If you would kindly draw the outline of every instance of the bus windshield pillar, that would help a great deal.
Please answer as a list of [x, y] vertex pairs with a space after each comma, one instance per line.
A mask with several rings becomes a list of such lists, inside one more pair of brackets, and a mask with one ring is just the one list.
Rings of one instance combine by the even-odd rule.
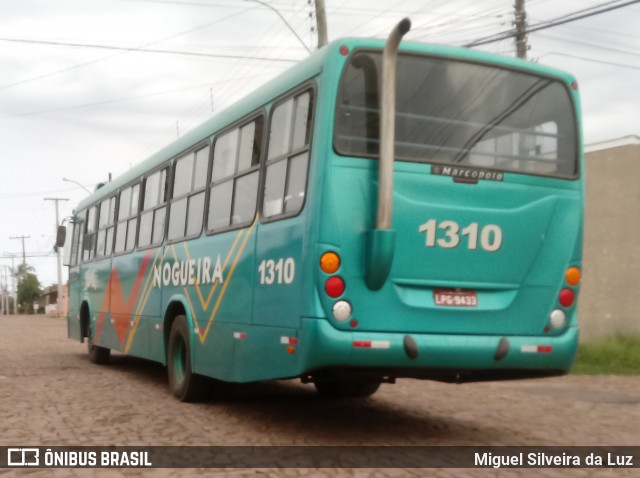
[[395, 145], [396, 82], [396, 68], [398, 48], [402, 37], [409, 31], [411, 24], [410, 19], [406, 18], [395, 26], [388, 38], [383, 53], [382, 65], [380, 131], [379, 185], [376, 229], [367, 232], [366, 271], [365, 278], [367, 286], [374, 291], [381, 288], [387, 280], [392, 264], [395, 247], [395, 232], [392, 228], [393, 176]]

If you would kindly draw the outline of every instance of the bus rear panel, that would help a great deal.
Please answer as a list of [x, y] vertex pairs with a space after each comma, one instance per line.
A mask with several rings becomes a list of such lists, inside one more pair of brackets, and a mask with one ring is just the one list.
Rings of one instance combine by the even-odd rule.
[[[357, 42], [348, 45], [350, 53], [335, 69], [341, 69], [334, 110], [332, 147], [326, 150], [322, 199], [316, 251], [316, 293], [321, 305], [318, 316], [302, 320], [301, 342], [306, 344], [305, 374], [310, 377], [362, 376], [383, 378], [414, 377], [453, 381], [533, 377], [567, 373], [575, 356], [578, 338], [576, 304], [579, 287], [583, 209], [576, 85], [570, 77], [510, 60], [481, 61], [460, 50], [434, 49], [432, 53], [409, 43], [398, 58], [393, 207], [393, 254], [390, 274], [379, 291], [367, 286], [367, 261], [372, 261], [368, 233], [375, 228], [378, 179], [381, 53]], [[320, 262], [325, 253], [335, 254], [339, 267], [325, 268]]]

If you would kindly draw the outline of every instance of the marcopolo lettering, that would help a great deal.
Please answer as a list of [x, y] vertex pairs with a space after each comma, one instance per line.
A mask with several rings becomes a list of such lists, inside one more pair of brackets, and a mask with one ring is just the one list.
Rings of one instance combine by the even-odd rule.
[[470, 180], [480, 180], [503, 181], [504, 177], [504, 172], [479, 169], [462, 168], [456, 167], [434, 165], [432, 168], [432, 174]]
[[153, 271], [153, 288], [162, 285], [166, 287], [171, 285], [175, 286], [200, 285], [205, 285], [217, 282], [222, 284], [224, 281], [220, 255], [218, 255], [213, 265], [212, 259], [206, 256], [195, 259], [168, 261], [155, 267]]

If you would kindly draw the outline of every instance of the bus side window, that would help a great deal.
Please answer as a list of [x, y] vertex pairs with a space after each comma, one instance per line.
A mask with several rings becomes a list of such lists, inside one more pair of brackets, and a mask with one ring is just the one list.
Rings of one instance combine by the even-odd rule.
[[73, 254], [75, 253], [77, 234], [78, 225], [73, 222], [69, 220], [67, 228], [66, 226], [67, 232], [66, 239], [64, 248], [63, 261], [63, 266], [71, 266], [76, 264], [72, 264], [73, 258]]
[[259, 170], [264, 119], [260, 116], [252, 121], [219, 136], [214, 146], [213, 164], [207, 226], [210, 231], [222, 230], [231, 227], [251, 223], [255, 216], [258, 186]]
[[82, 212], [74, 217], [73, 228], [73, 232], [69, 264], [72, 267], [77, 266], [80, 262], [81, 257], [80, 254], [81, 250], [80, 245], [80, 238], [81, 238], [85, 220], [86, 211]]
[[140, 222], [138, 240], [138, 246], [143, 247], [160, 244], [163, 240], [164, 236], [166, 213], [166, 202], [168, 198], [167, 189], [167, 184], [168, 166], [148, 176], [145, 180], [144, 187], [144, 194], [142, 200], [142, 212], [140, 216]]
[[70, 266], [75, 266], [74, 259], [76, 254], [77, 246], [77, 238], [78, 224], [71, 221], [68, 224], [67, 231], [69, 231], [69, 227], [72, 227], [72, 235], [70, 247], [67, 250], [65, 247], [65, 254], [63, 262], [63, 265]]
[[114, 249], [115, 253], [120, 253], [126, 251], [131, 251], [135, 246], [137, 223], [137, 218], [139, 203], [139, 193], [140, 185], [136, 184], [122, 190], [119, 197], [116, 233], [115, 247]]
[[262, 214], [266, 219], [281, 215], [294, 215], [301, 210], [305, 199], [311, 130], [312, 108], [312, 91], [306, 91], [276, 106], [272, 114], [270, 126], [268, 159], [267, 166]]
[[93, 206], [88, 210], [83, 239], [82, 257], [83, 262], [91, 261], [94, 257], [96, 248], [97, 206]]
[[167, 236], [168, 240], [175, 240], [187, 237], [195, 237], [201, 233], [204, 213], [205, 191], [210, 149], [208, 145], [176, 160], [174, 171], [174, 177], [172, 199], [170, 207], [169, 224]]
[[111, 255], [113, 244], [113, 239], [115, 224], [115, 196], [101, 201], [98, 228], [96, 257], [100, 258]]

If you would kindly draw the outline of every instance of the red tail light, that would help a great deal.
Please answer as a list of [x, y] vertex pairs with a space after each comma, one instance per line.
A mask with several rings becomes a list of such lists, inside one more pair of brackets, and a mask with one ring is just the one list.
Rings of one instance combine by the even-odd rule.
[[575, 298], [575, 294], [573, 290], [566, 288], [559, 293], [559, 297], [558, 298], [561, 305], [566, 308], [572, 306], [574, 302]]
[[344, 293], [345, 289], [345, 282], [341, 277], [335, 276], [327, 279], [325, 283], [325, 291], [329, 297], [334, 298], [340, 297]]

